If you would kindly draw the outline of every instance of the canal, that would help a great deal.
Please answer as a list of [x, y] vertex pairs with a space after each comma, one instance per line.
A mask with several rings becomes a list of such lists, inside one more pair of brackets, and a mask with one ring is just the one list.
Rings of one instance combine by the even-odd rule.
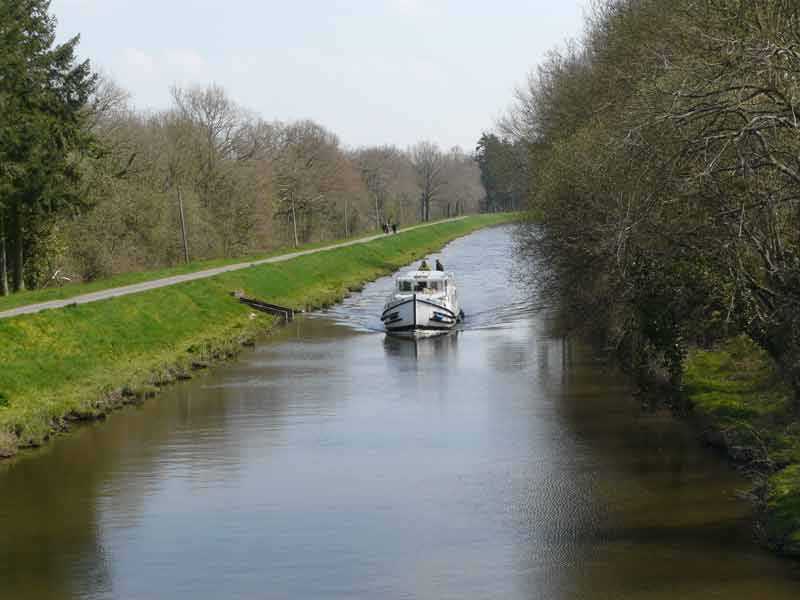
[[749, 505], [737, 495], [748, 485], [721, 457], [698, 444], [688, 428], [661, 409], [642, 410], [627, 380], [595, 361], [584, 349], [549, 334], [546, 311], [536, 309], [516, 279], [509, 226], [484, 230], [452, 243], [439, 256], [457, 275], [462, 305], [468, 316], [462, 332], [417, 342], [388, 338], [378, 331], [377, 315], [392, 280], [381, 279], [332, 309], [302, 318], [231, 363], [168, 390], [158, 398], [57, 439], [50, 447], [0, 465], [0, 597], [9, 599], [292, 598], [561, 599], [584, 598], [632, 599], [797, 598], [800, 593], [799, 567], [762, 551], [753, 539]]

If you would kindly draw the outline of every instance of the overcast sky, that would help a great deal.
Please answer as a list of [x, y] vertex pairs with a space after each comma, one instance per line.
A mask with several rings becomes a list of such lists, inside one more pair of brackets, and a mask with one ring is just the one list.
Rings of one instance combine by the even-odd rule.
[[169, 106], [169, 85], [221, 84], [235, 101], [271, 120], [314, 119], [339, 135], [348, 147], [389, 143], [404, 147], [423, 139], [433, 140], [446, 149], [456, 145], [470, 151], [483, 130], [488, 130], [511, 101], [512, 92], [549, 49], [580, 35], [588, 0], [53, 0], [51, 9], [59, 21], [59, 38], [82, 34], [79, 52], [132, 93], [136, 107], [157, 109]]

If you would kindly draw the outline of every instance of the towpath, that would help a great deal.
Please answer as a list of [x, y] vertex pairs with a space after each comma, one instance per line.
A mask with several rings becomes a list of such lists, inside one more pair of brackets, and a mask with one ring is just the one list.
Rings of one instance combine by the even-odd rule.
[[[238, 263], [180, 275], [173, 276], [66, 298], [22, 306], [0, 312], [0, 319], [6, 319], [28, 314], [38, 313], [45, 310], [62, 308], [73, 304], [84, 304], [142, 292], [212, 277], [225, 273], [265, 264], [279, 263], [303, 256], [340, 248], [367, 243], [393, 234], [381, 234], [338, 243], [322, 247], [300, 251], [258, 260]], [[433, 226], [446, 222], [461, 220], [466, 217], [457, 218], [418, 225], [402, 229], [397, 235], [417, 229]]]

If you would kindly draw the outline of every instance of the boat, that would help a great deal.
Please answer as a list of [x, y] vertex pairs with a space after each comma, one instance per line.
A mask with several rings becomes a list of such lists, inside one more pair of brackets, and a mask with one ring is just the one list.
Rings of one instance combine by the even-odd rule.
[[381, 318], [387, 333], [420, 336], [433, 335], [451, 330], [464, 317], [458, 302], [455, 280], [453, 272], [435, 271], [411, 271], [396, 278], [394, 288], [385, 305]]

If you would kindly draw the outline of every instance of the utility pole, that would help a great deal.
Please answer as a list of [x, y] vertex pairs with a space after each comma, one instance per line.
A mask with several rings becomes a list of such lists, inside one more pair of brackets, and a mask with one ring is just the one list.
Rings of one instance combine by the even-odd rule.
[[183, 246], [185, 263], [187, 264], [190, 262], [185, 220], [183, 204], [182, 199], [182, 191], [179, 186], [178, 190], [179, 212]]
[[4, 215], [2, 211], [0, 211], [0, 296], [8, 296], [10, 293], [10, 289], [8, 283], [7, 270], [6, 237]]
[[349, 237], [349, 226], [348, 203], [348, 199], [346, 195], [345, 197], [344, 213], [345, 227], [345, 238], [348, 239]]

